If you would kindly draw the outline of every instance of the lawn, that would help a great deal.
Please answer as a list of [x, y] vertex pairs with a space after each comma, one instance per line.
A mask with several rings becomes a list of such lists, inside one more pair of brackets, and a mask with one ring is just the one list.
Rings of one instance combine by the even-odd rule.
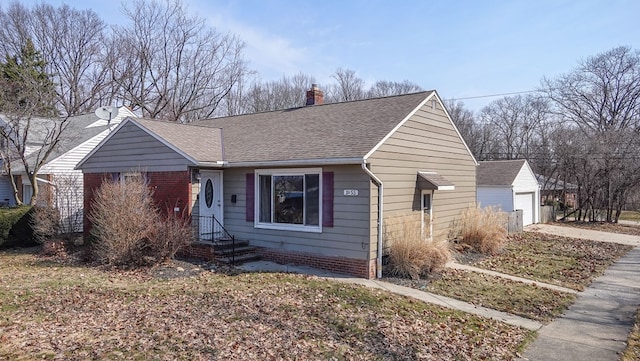
[[621, 220], [625, 220], [632, 221], [640, 222], [640, 212], [638, 211], [622, 211], [620, 218]]
[[629, 335], [627, 342], [627, 346], [621, 356], [620, 361], [635, 361], [640, 360], [640, 308], [636, 315], [636, 320], [634, 325]]
[[86, 359], [233, 360], [266, 359], [299, 360], [349, 360], [356, 359], [379, 360], [409, 359], [468, 360], [486, 359], [507, 360], [515, 358], [516, 353], [532, 336], [531, 332], [495, 321], [427, 304], [386, 292], [301, 275], [248, 273], [229, 275], [205, 271], [191, 277], [160, 279], [145, 271], [122, 272], [52, 261], [29, 252], [3, 251], [0, 255], [0, 359], [24, 360], [39, 359], [82, 360]]
[[599, 242], [548, 235], [530, 232], [524, 232], [519, 234], [511, 235], [502, 252], [495, 256], [487, 257], [474, 264], [475, 266], [538, 281], [557, 285], [581, 291], [590, 284], [591, 280], [604, 272], [611, 263], [630, 250], [632, 247], [613, 243]]
[[439, 273], [423, 279], [414, 280], [388, 277], [386, 281], [454, 298], [480, 306], [486, 307], [543, 322], [549, 322], [560, 314], [575, 301], [576, 296], [572, 293], [561, 292], [496, 276], [463, 270], [459, 270], [448, 268]]

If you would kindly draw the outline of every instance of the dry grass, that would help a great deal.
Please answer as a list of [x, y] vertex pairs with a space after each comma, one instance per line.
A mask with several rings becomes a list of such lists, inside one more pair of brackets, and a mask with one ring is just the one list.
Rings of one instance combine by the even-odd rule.
[[492, 208], [480, 208], [475, 206], [471, 206], [462, 211], [460, 218], [455, 223], [453, 228], [454, 232], [453, 236], [458, 239], [460, 243], [468, 245], [476, 251], [481, 253], [493, 255], [497, 254], [502, 248], [507, 238], [507, 231], [505, 227], [505, 217], [503, 212], [499, 212]]
[[628, 337], [627, 346], [621, 356], [620, 361], [633, 361], [640, 360], [640, 308], [636, 315], [636, 320], [634, 325]]
[[500, 254], [488, 257], [475, 264], [475, 266], [538, 281], [557, 285], [581, 291], [596, 277], [603, 273], [610, 264], [633, 248], [625, 245], [606, 242], [600, 242], [549, 235], [531, 232], [523, 232], [524, 233], [510, 235], [509, 240]]
[[99, 268], [65, 265], [41, 259], [32, 254], [0, 251], [0, 359], [15, 360], [47, 359], [66, 360], [112, 359], [117, 360], [479, 360], [513, 360], [523, 343], [531, 338], [531, 332], [493, 320], [443, 308], [382, 291], [305, 276], [276, 273], [241, 274], [232, 276], [208, 272], [189, 278], [158, 280], [137, 272], [104, 271]]
[[436, 241], [424, 238], [421, 224], [420, 215], [406, 215], [385, 219], [385, 238], [390, 245], [389, 250], [389, 272], [394, 275], [404, 277], [410, 277], [413, 279], [417, 279], [425, 275], [442, 269], [451, 258], [451, 254], [448, 245], [448, 241]]

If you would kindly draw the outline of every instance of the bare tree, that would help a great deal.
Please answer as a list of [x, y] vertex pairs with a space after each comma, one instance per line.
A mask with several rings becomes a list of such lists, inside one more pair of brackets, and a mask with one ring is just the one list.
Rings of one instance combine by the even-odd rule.
[[576, 181], [581, 190], [582, 202], [581, 207], [591, 214], [590, 219], [600, 208], [606, 211], [606, 221], [613, 222], [617, 221], [630, 189], [640, 184], [640, 151], [640, 53], [627, 47], [618, 47], [580, 62], [575, 69], [554, 79], [543, 79], [543, 86], [549, 98], [554, 102], [559, 116], [579, 129], [583, 145], [575, 170]]
[[337, 82], [329, 86], [326, 93], [326, 98], [327, 102], [339, 102], [365, 99], [367, 94], [365, 87], [365, 83], [363, 79], [357, 76], [354, 70], [339, 68], [331, 77]]
[[46, 70], [55, 85], [55, 100], [57, 109], [62, 113], [68, 115], [75, 115], [92, 111], [98, 104], [111, 102], [109, 91], [111, 87], [111, 79], [102, 63], [108, 49], [105, 43], [105, 23], [93, 10], [77, 10], [66, 5], [55, 7], [49, 4], [42, 3], [30, 9], [17, 2], [12, 2], [5, 12], [0, 11], [0, 22], [4, 25], [0, 31], [0, 45], [5, 54], [12, 54], [18, 52], [27, 39], [32, 40], [36, 48], [40, 50], [46, 65]]
[[110, 55], [109, 64], [122, 97], [134, 110], [139, 109], [145, 117], [156, 118], [185, 122], [211, 117], [222, 100], [234, 87], [243, 74], [247, 72], [241, 53], [244, 45], [237, 37], [227, 34], [222, 34], [207, 26], [202, 18], [188, 15], [186, 8], [180, 0], [167, 0], [162, 2], [139, 0], [129, 7], [125, 7], [124, 12], [129, 21], [128, 25], [114, 27], [114, 40], [120, 47]]
[[535, 150], [534, 144], [540, 127], [550, 115], [548, 104], [544, 98], [529, 95], [525, 96], [505, 97], [492, 102], [481, 110], [479, 115], [480, 121], [490, 127], [496, 144], [500, 147], [494, 150], [493, 159], [516, 159], [523, 158], [528, 159], [533, 158]]
[[418, 85], [407, 80], [402, 82], [386, 81], [377, 81], [367, 92], [367, 97], [370, 98], [382, 97], [405, 94], [423, 91], [424, 89]]

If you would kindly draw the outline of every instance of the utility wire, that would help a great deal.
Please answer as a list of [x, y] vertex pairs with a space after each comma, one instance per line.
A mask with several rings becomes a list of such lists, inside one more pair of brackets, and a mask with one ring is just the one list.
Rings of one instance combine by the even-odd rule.
[[489, 98], [493, 97], [506, 96], [522, 94], [539, 92], [543, 92], [540, 90], [529, 90], [525, 91], [522, 91], [505, 93], [501, 93], [486, 95], [473, 96], [457, 98], [450, 98], [445, 100], [454, 100], [452, 101], [459, 100], [477, 99], [484, 98]]

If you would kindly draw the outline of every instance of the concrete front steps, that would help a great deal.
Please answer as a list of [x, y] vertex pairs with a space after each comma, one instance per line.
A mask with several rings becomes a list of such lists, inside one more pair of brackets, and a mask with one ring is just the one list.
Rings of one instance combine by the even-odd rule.
[[249, 245], [249, 241], [241, 240], [235, 240], [235, 246], [233, 241], [229, 240], [223, 240], [216, 242], [213, 246], [213, 250], [214, 260], [227, 264], [239, 265], [245, 263], [260, 260], [261, 256], [256, 253], [256, 248]]

